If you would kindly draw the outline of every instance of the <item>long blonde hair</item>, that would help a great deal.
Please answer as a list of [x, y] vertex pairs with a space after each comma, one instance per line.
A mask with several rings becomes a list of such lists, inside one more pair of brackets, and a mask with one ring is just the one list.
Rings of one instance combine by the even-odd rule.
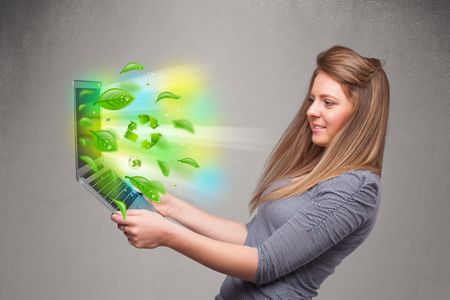
[[[334, 46], [317, 56], [317, 67], [314, 71], [311, 78], [308, 92], [298, 112], [271, 153], [265, 165], [264, 170], [249, 205], [251, 214], [262, 202], [272, 200], [281, 199], [305, 192], [319, 183], [348, 171], [362, 169], [371, 171], [381, 176], [382, 165], [389, 110], [389, 83], [380, 61], [374, 58], [367, 58], [360, 55], [351, 49], [341, 46]], [[325, 149], [312, 143], [312, 134], [306, 113], [311, 104], [308, 100], [315, 78], [319, 72], [324, 72], [340, 83], [344, 92], [353, 104], [353, 108], [349, 118]], [[288, 184], [273, 190], [268, 193], [263, 193], [271, 184], [281, 179], [293, 177]]]

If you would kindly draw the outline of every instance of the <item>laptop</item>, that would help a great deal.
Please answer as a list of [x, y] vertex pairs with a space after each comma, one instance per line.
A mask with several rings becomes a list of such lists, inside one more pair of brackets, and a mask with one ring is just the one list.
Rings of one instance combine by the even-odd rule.
[[144, 209], [153, 210], [151, 204], [123, 178], [119, 177], [103, 158], [101, 151], [97, 150], [91, 140], [91, 131], [101, 130], [101, 116], [100, 105], [91, 105], [98, 100], [101, 94], [101, 82], [95, 81], [75, 80], [73, 86], [74, 86], [75, 138], [75, 151], [76, 177], [77, 181], [89, 191], [107, 208], [114, 213], [118, 208], [112, 200], [119, 200], [124, 201], [128, 209]]

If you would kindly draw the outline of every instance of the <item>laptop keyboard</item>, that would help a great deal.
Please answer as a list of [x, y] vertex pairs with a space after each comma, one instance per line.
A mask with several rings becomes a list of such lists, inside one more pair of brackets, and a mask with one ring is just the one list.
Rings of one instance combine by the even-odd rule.
[[113, 199], [118, 200], [125, 202], [126, 206], [129, 207], [139, 195], [136, 191], [135, 191], [120, 178], [116, 175], [110, 170], [108, 170], [90, 182], [90, 185], [116, 209], [118, 209], [114, 202], [112, 202]]

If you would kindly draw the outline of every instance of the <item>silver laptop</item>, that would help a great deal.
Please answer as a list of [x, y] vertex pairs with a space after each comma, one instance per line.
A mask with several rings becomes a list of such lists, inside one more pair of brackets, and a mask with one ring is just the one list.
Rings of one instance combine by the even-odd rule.
[[103, 159], [102, 152], [97, 150], [91, 141], [91, 131], [101, 130], [101, 124], [100, 105], [91, 105], [100, 98], [101, 92], [101, 82], [97, 81], [92, 81], [74, 80], [75, 126], [75, 147], [76, 177], [77, 181], [93, 194], [98, 200], [112, 212], [115, 212], [118, 208], [112, 200], [115, 199], [124, 201], [128, 209], [144, 209], [153, 210], [151, 205], [143, 197], [140, 193], [133, 189], [131, 185], [122, 178], [121, 178], [108, 166], [108, 162]]

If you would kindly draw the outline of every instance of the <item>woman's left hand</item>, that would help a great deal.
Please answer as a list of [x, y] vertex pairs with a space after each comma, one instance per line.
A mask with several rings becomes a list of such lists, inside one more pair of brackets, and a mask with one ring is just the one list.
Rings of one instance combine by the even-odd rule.
[[138, 209], [134, 210], [132, 209], [127, 211], [126, 219], [123, 219], [122, 215], [115, 213], [111, 216], [112, 221], [118, 224], [118, 228], [126, 235], [130, 244], [137, 248], [147, 248], [151, 249], [160, 246], [165, 246], [167, 242], [169, 229], [174, 224], [160, 215], [160, 214], [143, 209]]

